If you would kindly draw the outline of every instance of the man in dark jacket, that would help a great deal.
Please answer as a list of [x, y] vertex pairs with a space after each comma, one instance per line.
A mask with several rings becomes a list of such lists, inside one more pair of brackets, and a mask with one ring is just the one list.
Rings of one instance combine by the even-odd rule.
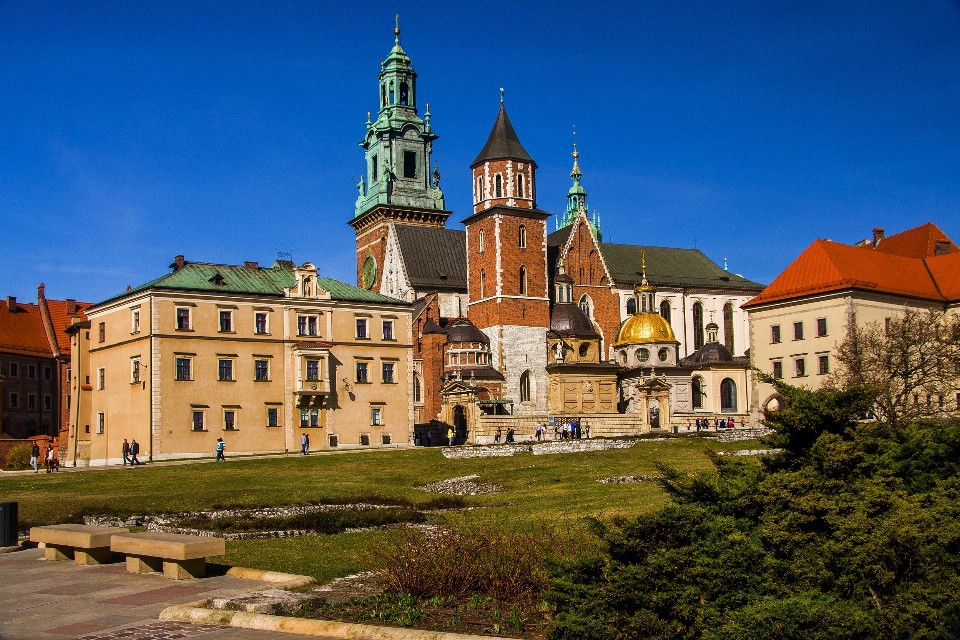
[[129, 454], [131, 459], [130, 462], [131, 465], [141, 465], [137, 457], [140, 450], [140, 446], [138, 442], [134, 439], [130, 442]]

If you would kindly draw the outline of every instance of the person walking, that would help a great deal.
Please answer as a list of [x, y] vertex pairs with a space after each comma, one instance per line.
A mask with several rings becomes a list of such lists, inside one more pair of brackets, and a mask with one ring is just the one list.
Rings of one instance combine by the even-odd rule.
[[309, 437], [307, 433], [303, 433], [301, 437], [301, 455], [307, 455], [309, 450]]
[[225, 443], [222, 438], [218, 438], [216, 448], [216, 457], [215, 461], [225, 461], [224, 451], [225, 449]]
[[590, 427], [589, 423], [584, 423], [583, 428], [587, 439], [590, 439]]
[[133, 438], [129, 447], [130, 462], [131, 466], [137, 465], [141, 464], [137, 457], [140, 450], [140, 446], [138, 442]]
[[432, 430], [428, 430], [426, 433], [426, 446], [429, 447], [431, 446], [432, 432]]
[[451, 426], [447, 431], [448, 446], [453, 446], [454, 440], [454, 431]]
[[33, 441], [31, 451], [30, 465], [33, 467], [35, 473], [38, 473], [38, 463], [40, 454], [40, 450], [38, 445], [36, 441]]
[[54, 461], [54, 451], [52, 446], [49, 446], [46, 453], [46, 472], [51, 473], [54, 468], [53, 459]]
[[129, 459], [130, 445], [127, 439], [124, 439], [122, 445], [122, 450], [123, 466], [127, 466]]
[[495, 438], [494, 442], [496, 443], [500, 443], [501, 441], [502, 435], [502, 431], [501, 427], [498, 426], [495, 434]]

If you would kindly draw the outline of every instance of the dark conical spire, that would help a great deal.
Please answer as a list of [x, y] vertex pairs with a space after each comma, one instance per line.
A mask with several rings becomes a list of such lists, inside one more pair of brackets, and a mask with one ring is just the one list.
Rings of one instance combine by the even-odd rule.
[[530, 163], [536, 166], [535, 162], [522, 145], [509, 119], [502, 101], [501, 102], [499, 112], [496, 120], [484, 147], [471, 165], [471, 169], [484, 162], [492, 160], [511, 159]]

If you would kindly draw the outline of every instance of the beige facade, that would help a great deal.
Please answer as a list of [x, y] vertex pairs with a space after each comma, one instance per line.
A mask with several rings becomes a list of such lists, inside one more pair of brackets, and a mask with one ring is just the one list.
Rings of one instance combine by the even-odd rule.
[[[185, 262], [178, 279], [193, 284], [213, 270], [212, 286], [199, 291], [169, 286], [147, 286], [91, 307], [88, 326], [77, 326], [71, 336], [80, 354], [72, 384], [77, 416], [68, 449], [68, 463], [100, 465], [120, 463], [123, 439], [139, 441], [141, 460], [213, 456], [219, 437], [225, 439], [227, 456], [268, 452], [299, 452], [303, 433], [309, 436], [311, 448], [404, 446], [413, 439], [411, 309], [407, 304], [318, 277], [314, 265], [276, 265], [269, 269]], [[228, 284], [237, 283], [239, 290], [216, 291], [216, 276]], [[282, 283], [276, 294], [263, 284]]]

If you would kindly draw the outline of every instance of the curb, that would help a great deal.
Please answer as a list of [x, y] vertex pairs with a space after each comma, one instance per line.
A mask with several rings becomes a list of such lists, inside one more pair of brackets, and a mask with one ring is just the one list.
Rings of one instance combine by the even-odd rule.
[[349, 640], [490, 640], [490, 636], [471, 635], [359, 624], [232, 611], [213, 610], [193, 607], [186, 605], [174, 605], [163, 610], [159, 615], [160, 620], [185, 622], [199, 624], [212, 624], [236, 628], [293, 633], [304, 635], [338, 638]]
[[297, 588], [310, 585], [316, 582], [313, 577], [271, 571], [241, 567], [231, 567], [226, 573], [226, 575], [239, 578], [266, 582], [275, 583], [279, 588], [290, 589]]

